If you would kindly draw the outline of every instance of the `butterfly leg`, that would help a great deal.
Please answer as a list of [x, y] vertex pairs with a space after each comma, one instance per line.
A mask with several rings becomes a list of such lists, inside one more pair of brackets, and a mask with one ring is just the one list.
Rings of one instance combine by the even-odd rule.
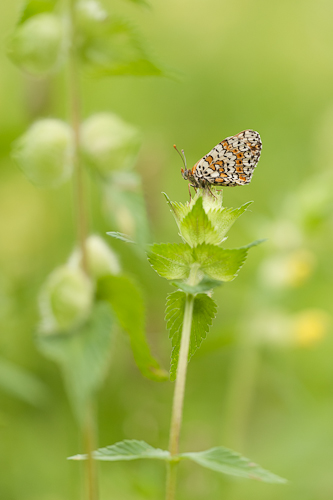
[[192, 198], [191, 193], [191, 188], [190, 190], [191, 186], [191, 185], [189, 182], [188, 187], [190, 199], [190, 202]]
[[211, 190], [209, 185], [207, 185], [207, 188], [211, 195], [215, 198], [216, 198], [216, 197]]

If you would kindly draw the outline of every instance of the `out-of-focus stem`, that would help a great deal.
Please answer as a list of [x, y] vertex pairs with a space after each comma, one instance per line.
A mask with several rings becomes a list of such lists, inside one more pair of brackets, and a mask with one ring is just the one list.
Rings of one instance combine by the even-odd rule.
[[257, 372], [259, 361], [259, 354], [257, 344], [249, 342], [242, 342], [238, 347], [233, 364], [229, 389], [226, 400], [226, 409], [223, 430], [223, 443], [227, 446], [242, 452], [245, 452], [244, 448], [245, 444], [248, 421], [255, 389]]
[[87, 259], [85, 243], [87, 236], [88, 229], [87, 212], [84, 187], [83, 170], [80, 160], [80, 132], [81, 110], [80, 93], [79, 70], [77, 57], [75, 47], [76, 28], [75, 17], [75, 0], [69, 0], [69, 6], [70, 29], [71, 37], [69, 60], [69, 92], [70, 106], [71, 122], [74, 138], [74, 176], [75, 205], [78, 239], [82, 257], [82, 267], [87, 273]]
[[97, 478], [95, 462], [92, 455], [93, 450], [96, 449], [95, 437], [94, 416], [92, 405], [90, 405], [87, 412], [86, 420], [85, 425], [83, 431], [85, 448], [87, 453], [86, 471], [87, 471], [86, 477], [87, 487], [87, 498], [90, 500], [98, 500], [98, 495]]
[[[70, 26], [70, 49], [68, 69], [69, 77], [69, 94], [71, 121], [74, 139], [74, 170], [75, 174], [74, 181], [75, 210], [76, 216], [78, 237], [82, 258], [82, 265], [83, 269], [87, 274], [87, 259], [85, 242], [86, 242], [88, 230], [87, 213], [84, 186], [83, 170], [80, 160], [80, 130], [81, 112], [80, 93], [79, 70], [77, 57], [75, 49], [76, 30], [75, 13], [75, 0], [68, 0], [68, 7]], [[88, 500], [98, 500], [98, 495], [96, 466], [92, 454], [95, 447], [95, 430], [93, 409], [91, 403], [87, 409], [87, 415], [82, 429], [85, 448], [87, 454], [86, 471], [87, 493]]]
[[184, 317], [179, 356], [173, 402], [170, 430], [169, 450], [171, 455], [171, 460], [168, 465], [166, 493], [166, 500], [175, 500], [176, 478], [178, 464], [177, 458], [172, 462], [172, 457], [176, 456], [179, 452], [179, 442], [182, 419], [187, 369], [191, 330], [192, 322], [194, 299], [193, 295], [187, 294], [185, 304]]

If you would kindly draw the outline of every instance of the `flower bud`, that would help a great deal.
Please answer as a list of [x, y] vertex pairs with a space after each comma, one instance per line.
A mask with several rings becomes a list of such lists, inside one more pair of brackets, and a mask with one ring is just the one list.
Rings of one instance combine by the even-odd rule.
[[51, 273], [43, 287], [40, 295], [41, 333], [53, 333], [72, 329], [76, 327], [86, 319], [87, 319], [90, 313], [93, 297], [93, 287], [91, 282], [84, 272], [80, 269], [67, 266], [60, 266]]
[[13, 156], [21, 169], [28, 179], [34, 184], [45, 187], [54, 187], [59, 185], [66, 181], [71, 175], [73, 170], [73, 140], [71, 128], [65, 123], [59, 120], [53, 119], [44, 119], [38, 121], [31, 126], [26, 133], [17, 140], [13, 146]]
[[134, 165], [140, 146], [141, 142], [139, 133], [133, 126], [129, 125], [116, 115], [109, 113], [101, 113], [93, 115], [82, 124], [81, 133], [81, 146], [84, 157], [89, 166], [96, 169], [101, 175], [106, 176], [114, 170], [130, 168]]
[[21, 69], [35, 76], [42, 76], [55, 70], [60, 64], [64, 51], [64, 42], [63, 44], [64, 35], [61, 20], [58, 16], [48, 13], [42, 13], [29, 18], [29, 19], [17, 27], [9, 43], [8, 55]]
[[108, 14], [103, 7], [98, 1], [94, 0], [80, 0], [76, 5], [76, 19], [79, 35], [86, 37], [92, 36], [100, 31], [101, 27], [101, 23], [104, 23], [108, 18]]
[[[92, 235], [87, 238], [86, 242], [87, 262], [89, 275], [93, 278], [97, 279], [102, 276], [110, 274], [115, 275], [119, 274], [121, 270], [117, 255], [113, 251], [105, 242], [102, 238], [97, 235]], [[79, 268], [82, 264], [82, 254], [80, 250], [76, 249], [71, 256], [69, 260], [69, 265], [74, 268]]]

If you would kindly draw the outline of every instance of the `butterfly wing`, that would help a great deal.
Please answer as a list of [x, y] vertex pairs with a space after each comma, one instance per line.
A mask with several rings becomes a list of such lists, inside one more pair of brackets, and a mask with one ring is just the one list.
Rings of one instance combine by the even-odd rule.
[[206, 181], [214, 185], [222, 185], [231, 186], [244, 185], [250, 183], [254, 169], [259, 161], [262, 145], [260, 135], [256, 132], [252, 130], [245, 130], [234, 136], [228, 137], [218, 144], [193, 167], [192, 172], [193, 176], [199, 181]]

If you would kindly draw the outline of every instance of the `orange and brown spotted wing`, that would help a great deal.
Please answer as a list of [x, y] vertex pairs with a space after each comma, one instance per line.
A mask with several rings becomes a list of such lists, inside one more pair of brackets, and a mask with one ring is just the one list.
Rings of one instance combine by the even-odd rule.
[[228, 137], [216, 146], [193, 167], [192, 174], [198, 182], [202, 181], [206, 181], [213, 185], [230, 186], [244, 185], [250, 183], [254, 169], [259, 161], [262, 145], [259, 133], [252, 130], [246, 130], [234, 136]]

